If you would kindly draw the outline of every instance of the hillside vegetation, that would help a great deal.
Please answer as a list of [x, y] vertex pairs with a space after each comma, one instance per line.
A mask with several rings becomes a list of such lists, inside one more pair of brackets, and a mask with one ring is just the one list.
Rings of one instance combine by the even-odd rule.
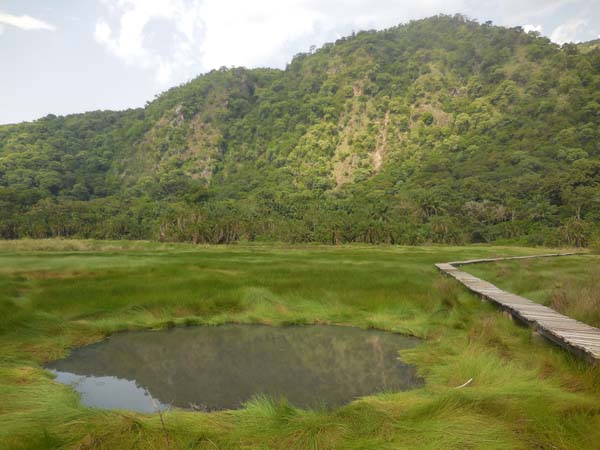
[[594, 239], [600, 219], [600, 49], [595, 46], [557, 45], [536, 34], [470, 21], [461, 16], [439, 16], [376, 32], [366, 30], [306, 54], [296, 55], [285, 70], [232, 68], [213, 71], [162, 94], [144, 108], [119, 112], [94, 112], [64, 117], [48, 116], [34, 122], [0, 127], [0, 236], [4, 238], [67, 236], [101, 238], [138, 238], [218, 243], [240, 240], [279, 240], [293, 242], [448, 243], [507, 241], [531, 244], [584, 246]]

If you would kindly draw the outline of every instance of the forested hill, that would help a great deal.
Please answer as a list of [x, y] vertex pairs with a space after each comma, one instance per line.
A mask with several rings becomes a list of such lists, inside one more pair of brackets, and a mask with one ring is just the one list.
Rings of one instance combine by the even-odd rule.
[[585, 245], [598, 231], [600, 220], [600, 49], [596, 46], [556, 45], [534, 33], [473, 22], [459, 16], [440, 16], [377, 32], [361, 32], [306, 54], [296, 55], [285, 70], [236, 68], [214, 71], [164, 93], [141, 109], [118, 112], [94, 112], [64, 117], [49, 116], [34, 122], [0, 127], [0, 234], [3, 238], [62, 236], [109, 238], [142, 238], [222, 243], [241, 239], [330, 242], [454, 243], [508, 240], [534, 244]]

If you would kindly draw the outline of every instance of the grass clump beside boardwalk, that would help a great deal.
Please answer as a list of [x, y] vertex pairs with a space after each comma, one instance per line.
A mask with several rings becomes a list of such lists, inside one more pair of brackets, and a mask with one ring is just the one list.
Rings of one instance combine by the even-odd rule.
[[[490, 305], [469, 294], [455, 282], [438, 274], [433, 263], [503, 255], [532, 254], [543, 250], [502, 247], [318, 247], [252, 246], [206, 247], [160, 244], [80, 241], [0, 242], [0, 449], [165, 449], [165, 437], [159, 416], [84, 408], [71, 388], [57, 384], [41, 366], [44, 361], [66, 355], [71, 347], [95, 341], [120, 330], [234, 322], [272, 324], [333, 323], [376, 328], [424, 337], [424, 344], [403, 353], [402, 358], [416, 365], [427, 385], [412, 391], [369, 396], [334, 410], [300, 411], [284, 401], [257, 398], [240, 410], [207, 413], [172, 410], [162, 414], [172, 449], [594, 449], [600, 441], [600, 372], [556, 347], [531, 338], [531, 330], [513, 324]], [[455, 389], [472, 377], [469, 387]]]
[[547, 306], [563, 314], [593, 326], [600, 328], [600, 255], [590, 254], [585, 254], [566, 257], [500, 261], [496, 262], [465, 266], [461, 269], [497, 285], [501, 289], [520, 295]]

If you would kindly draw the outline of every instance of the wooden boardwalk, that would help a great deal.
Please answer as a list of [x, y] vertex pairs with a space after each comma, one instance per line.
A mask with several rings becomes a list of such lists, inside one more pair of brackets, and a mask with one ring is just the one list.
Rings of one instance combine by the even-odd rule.
[[532, 327], [543, 336], [573, 353], [593, 363], [600, 363], [600, 329], [583, 323], [559, 313], [552, 309], [525, 298], [502, 290], [492, 284], [460, 270], [456, 266], [485, 262], [515, 259], [521, 259], [545, 257], [567, 256], [575, 253], [563, 253], [532, 256], [482, 259], [435, 264], [439, 270], [459, 281], [471, 291], [502, 308], [516, 318]]

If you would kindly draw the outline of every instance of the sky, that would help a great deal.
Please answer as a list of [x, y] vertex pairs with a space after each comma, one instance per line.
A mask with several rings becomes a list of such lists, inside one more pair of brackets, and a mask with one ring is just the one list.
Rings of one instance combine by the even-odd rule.
[[103, 109], [117, 110], [142, 106], [161, 92], [215, 68], [239, 66], [284, 68], [294, 55], [363, 29], [381, 29], [437, 14], [460, 13], [482, 22], [490, 20], [496, 25], [521, 26], [527, 31], [537, 31], [559, 44], [600, 38], [600, 0], [248, 0], [0, 0], [0, 124], [34, 120], [50, 113], [58, 115]]

